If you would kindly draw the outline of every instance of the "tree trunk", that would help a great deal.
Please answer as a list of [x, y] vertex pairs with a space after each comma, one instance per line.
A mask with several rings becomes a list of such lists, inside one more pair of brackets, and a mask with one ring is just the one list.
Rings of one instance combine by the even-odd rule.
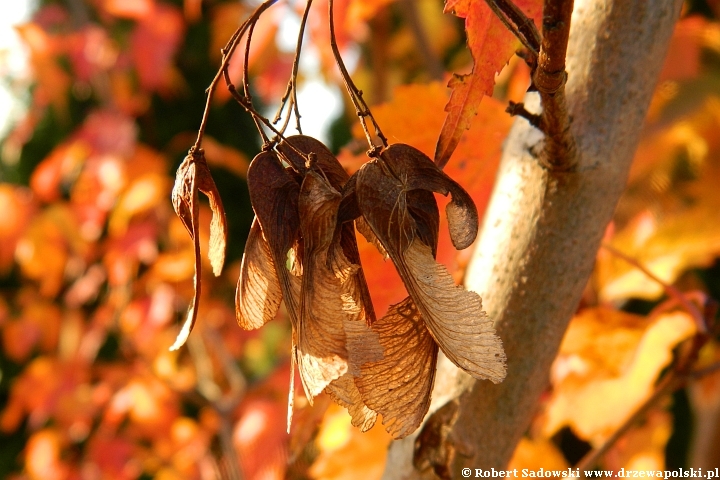
[[496, 185], [466, 279], [467, 287], [478, 292], [503, 341], [508, 359], [508, 376], [500, 385], [472, 379], [443, 358], [440, 364], [430, 412], [421, 431], [390, 446], [384, 478], [389, 480], [444, 477], [461, 478], [461, 468], [504, 469], [535, 411], [538, 398], [547, 385], [548, 371], [593, 267], [596, 252], [623, 189], [648, 106], [682, 0], [577, 0], [574, 8], [567, 63], [568, 79], [566, 94], [577, 158], [560, 163], [578, 165], [570, 172], [550, 172], [537, 161], [543, 150], [543, 135], [522, 118], [516, 121], [506, 143]]

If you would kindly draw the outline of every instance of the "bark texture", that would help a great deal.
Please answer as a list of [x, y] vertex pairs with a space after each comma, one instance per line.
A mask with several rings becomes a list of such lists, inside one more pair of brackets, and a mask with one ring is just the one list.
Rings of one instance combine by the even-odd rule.
[[[628, 171], [672, 30], [681, 8], [681, 0], [578, 0], [575, 4], [568, 52], [566, 97], [576, 149], [569, 153], [577, 156], [561, 163], [577, 165], [572, 171], [552, 172], [542, 166], [541, 157], [544, 153], [542, 134], [523, 119], [517, 119], [507, 140], [493, 196], [484, 220], [482, 232], [467, 274], [466, 286], [482, 295], [485, 309], [495, 322], [506, 349], [509, 375], [501, 385], [477, 381], [460, 371], [444, 358], [440, 360], [433, 401], [424, 425], [416, 434], [391, 444], [384, 479], [462, 478], [461, 468], [504, 468], [531, 419], [539, 396], [546, 387], [548, 371], [589, 276], [603, 234], [626, 183]], [[526, 103], [531, 110], [533, 97]]]

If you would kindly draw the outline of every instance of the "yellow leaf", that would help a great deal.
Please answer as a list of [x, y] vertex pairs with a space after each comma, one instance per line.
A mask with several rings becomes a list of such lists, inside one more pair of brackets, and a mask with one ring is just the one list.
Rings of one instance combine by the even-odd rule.
[[544, 439], [531, 440], [527, 438], [523, 437], [517, 447], [508, 465], [508, 470], [517, 469], [528, 469], [536, 471], [542, 468], [545, 470], [563, 470], [568, 468], [568, 464], [560, 451], [553, 443], [548, 440]]
[[130, 184], [120, 197], [110, 217], [108, 229], [112, 236], [119, 236], [125, 233], [130, 222], [134, 216], [148, 211], [164, 202], [168, 195], [170, 184], [169, 180], [166, 176], [154, 173], [150, 173], [140, 177]]
[[[665, 282], [672, 283], [687, 269], [710, 266], [720, 254], [720, 222], [715, 220], [720, 209], [720, 195], [716, 185], [720, 174], [720, 143], [716, 132], [720, 129], [720, 98], [709, 97], [703, 102], [698, 109], [682, 121], [676, 122], [645, 139], [638, 150], [630, 176], [628, 188], [618, 204], [614, 222], [616, 232], [609, 241], [613, 247], [636, 260]], [[625, 261], [601, 250], [597, 260], [596, 275], [600, 301], [613, 302], [631, 298], [656, 299], [663, 293], [662, 286]]]
[[[672, 348], [695, 333], [695, 325], [690, 316], [683, 312], [666, 313], [655, 318], [646, 326], [641, 322], [635, 327], [628, 322], [628, 315], [599, 308], [582, 311], [571, 323], [551, 372], [553, 391], [543, 419], [543, 434], [550, 436], [564, 426], [569, 425], [581, 438], [594, 442], [600, 442], [618, 428], [651, 394], [658, 375], [672, 361]], [[604, 363], [603, 356], [613, 351], [617, 352]]]
[[317, 443], [320, 453], [309, 471], [311, 478], [318, 480], [371, 480], [380, 478], [384, 469], [386, 460], [386, 450], [391, 438], [382, 428], [375, 428], [363, 433], [351, 425], [351, 419], [343, 408], [337, 405], [331, 405], [328, 409], [320, 429], [317, 439]]

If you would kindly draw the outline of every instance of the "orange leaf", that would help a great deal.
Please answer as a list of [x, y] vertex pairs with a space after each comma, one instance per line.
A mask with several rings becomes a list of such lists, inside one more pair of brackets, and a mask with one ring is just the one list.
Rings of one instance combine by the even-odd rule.
[[553, 391], [544, 419], [543, 432], [549, 436], [565, 425], [570, 425], [578, 436], [594, 443], [601, 441], [617, 429], [651, 394], [658, 375], [672, 360], [672, 351], [675, 346], [695, 333], [695, 323], [685, 312], [676, 312], [659, 315], [648, 323], [641, 317], [605, 308], [583, 310], [571, 323], [551, 372]]
[[309, 472], [311, 477], [320, 480], [332, 479], [337, 480], [354, 480], [379, 479], [385, 466], [386, 458], [386, 449], [390, 442], [391, 438], [382, 428], [375, 428], [367, 432], [362, 433], [351, 425], [351, 419], [339, 405], [331, 405], [326, 414], [317, 437], [317, 445], [321, 451]]
[[61, 116], [66, 114], [67, 106], [67, 93], [72, 83], [70, 75], [64, 71], [58, 60], [61, 53], [58, 39], [50, 35], [39, 25], [34, 22], [15, 27], [20, 37], [30, 50], [30, 62], [34, 71], [34, 76], [38, 83], [33, 94], [35, 102], [40, 108], [51, 104]]
[[604, 457], [604, 467], [618, 471], [621, 467], [627, 470], [642, 471], [663, 470], [665, 466], [665, 456], [667, 443], [673, 430], [671, 414], [662, 408], [657, 408], [649, 412], [643, 424], [633, 429], [621, 438]]
[[[435, 151], [435, 160], [441, 167], [445, 165], [457, 146], [464, 131], [470, 128], [473, 118], [477, 114], [479, 105], [484, 96], [492, 94], [496, 74], [505, 66], [518, 47], [519, 42], [492, 12], [483, 0], [449, 0], [445, 6], [445, 12], [452, 12], [465, 20], [468, 43], [474, 62], [472, 73], [465, 75], [454, 75], [447, 86], [453, 90], [450, 100], [445, 108], [447, 115]], [[514, 2], [531, 18], [538, 18], [541, 12], [542, 2], [537, 0], [525, 0]]]
[[265, 399], [253, 398], [246, 400], [243, 404], [241, 417], [235, 426], [233, 432], [233, 443], [238, 451], [242, 451], [241, 464], [244, 478], [249, 480], [276, 479], [284, 478], [287, 465], [287, 435], [285, 431], [285, 408], [282, 404]]
[[0, 222], [0, 275], [5, 274], [12, 267], [16, 243], [21, 236], [31, 219], [36, 207], [29, 189], [6, 184], [0, 183], [0, 212], [3, 212], [3, 218]]
[[104, 0], [102, 3], [102, 8], [111, 15], [122, 18], [128, 18], [136, 20], [140, 20], [149, 16], [152, 12], [154, 5], [154, 0]]
[[61, 450], [63, 446], [63, 439], [59, 431], [49, 428], [34, 433], [29, 439], [25, 451], [25, 461], [28, 475], [31, 480], [41, 479], [46, 480], [61, 480], [68, 477], [68, 466], [61, 461]]
[[[615, 232], [608, 242], [616, 249], [635, 259], [663, 281], [671, 284], [690, 268], [711, 266], [720, 253], [720, 223], [715, 221], [720, 205], [720, 196], [717, 186], [717, 179], [720, 175], [720, 143], [717, 132], [720, 127], [720, 100], [710, 97], [700, 104], [695, 112], [649, 136], [640, 145], [631, 172], [628, 188], [619, 202], [615, 217]], [[599, 298], [606, 303], [631, 298], [656, 299], [663, 293], [662, 286], [625, 261], [602, 249], [598, 255], [596, 270]]]
[[[478, 120], [460, 140], [452, 161], [443, 170], [468, 191], [481, 215], [488, 203], [501, 153], [502, 143], [512, 123], [511, 117], [504, 113], [504, 104], [492, 98], [488, 98], [478, 106]], [[439, 81], [427, 84], [406, 85], [396, 88], [391, 101], [373, 108], [373, 114], [391, 142], [405, 143], [413, 146], [428, 155], [432, 155], [437, 135], [442, 126], [442, 117], [439, 113], [448, 100], [447, 90]], [[390, 305], [398, 303], [407, 295], [402, 283], [391, 263], [383, 259], [374, 246], [366, 242], [362, 235], [358, 235], [358, 245], [365, 274], [369, 285], [374, 285], [370, 293], [378, 316], [382, 316]], [[437, 196], [440, 213], [440, 229], [437, 253], [437, 261], [445, 265], [457, 280], [463, 273], [458, 269], [465, 266], [472, 248], [458, 252], [452, 245], [448, 231], [445, 210], [446, 198]], [[351, 156], [347, 150], [338, 157], [348, 171], [356, 171], [367, 159], [366, 155]], [[353, 132], [355, 138], [363, 138], [362, 130], [358, 125]]]
[[172, 78], [171, 71], [173, 58], [180, 43], [185, 27], [181, 12], [176, 8], [168, 4], [157, 4], [151, 14], [146, 16], [141, 20], [133, 33], [131, 41], [132, 45], [131, 49], [141, 85], [146, 90], [166, 90], [171, 86]]
[[523, 437], [517, 446], [507, 468], [508, 470], [517, 469], [527, 469], [535, 471], [540, 469], [549, 470], [564, 470], [568, 468], [567, 462], [557, 447], [550, 441], [546, 439], [539, 439], [533, 440]]

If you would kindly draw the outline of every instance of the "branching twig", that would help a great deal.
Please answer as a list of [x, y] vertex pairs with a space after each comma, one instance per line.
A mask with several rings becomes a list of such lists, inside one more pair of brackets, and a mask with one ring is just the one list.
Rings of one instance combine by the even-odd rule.
[[677, 301], [687, 312], [693, 319], [696, 325], [697, 331], [703, 334], [708, 334], [708, 325], [705, 317], [692, 302], [687, 299], [685, 295], [678, 290], [673, 286], [668, 284], [655, 275], [637, 260], [629, 256], [607, 244], [601, 246], [617, 257], [622, 259], [641, 271], [647, 276], [656, 282], [661, 285], [667, 295]]
[[243, 23], [234, 33], [226, 45], [221, 51], [223, 56], [221, 65], [207, 90], [207, 96], [206, 103], [198, 133], [197, 139], [193, 148], [197, 150], [201, 148], [202, 141], [206, 127], [210, 109], [211, 101], [218, 83], [222, 76], [227, 70], [229, 62], [242, 37], [252, 23], [255, 23], [262, 13], [275, 3], [278, 0], [265, 0], [253, 13], [250, 18]]
[[665, 283], [646, 268], [639, 262], [608, 245], [602, 245], [605, 249], [636, 267], [652, 279], [662, 285], [666, 292], [670, 296], [682, 306], [694, 320], [697, 326], [696, 334], [683, 344], [671, 368], [658, 384], [652, 394], [601, 446], [593, 450], [583, 457], [575, 467], [585, 472], [592, 469], [604, 454], [658, 403], [664, 397], [683, 387], [687, 381], [713, 372], [720, 368], [720, 363], [701, 370], [691, 370], [700, 350], [709, 339], [708, 316], [704, 315], [675, 288]]
[[[329, 0], [329, 16], [330, 38], [331, 47], [337, 64], [349, 95], [359, 118], [370, 148], [367, 154], [371, 157], [377, 156], [382, 148], [386, 147], [388, 143], [386, 138], [382, 133], [369, 108], [364, 100], [362, 91], [357, 88], [351, 78], [344, 64], [337, 45], [335, 34], [333, 4], [333, 0]], [[381, 140], [382, 145], [378, 146], [374, 144], [366, 123], [365, 117], [369, 117], [374, 127], [376, 136]]]
[[293, 62], [291, 78], [282, 97], [280, 105], [273, 120], [273, 124], [276, 124], [280, 119], [287, 102], [290, 98], [290, 108], [288, 108], [288, 115], [281, 131], [284, 132], [289, 120], [291, 109], [294, 113], [296, 118], [296, 127], [298, 132], [302, 134], [300, 122], [300, 115], [297, 98], [297, 77], [304, 33], [308, 17], [313, 0], [308, 0], [304, 11], [300, 26], [296, 48], [295, 56]]
[[[243, 82], [244, 96], [248, 104], [252, 106], [252, 99], [250, 91], [249, 78], [249, 58], [252, 36], [259, 17], [250, 24], [247, 35], [244, 60], [243, 65]], [[263, 142], [263, 146], [268, 145], [270, 142], [256, 115], [252, 115], [253, 120], [260, 135]], [[227, 83], [229, 78], [228, 70], [226, 67], [224, 73]]]
[[542, 122], [542, 116], [537, 114], [533, 114], [526, 109], [524, 103], [521, 102], [517, 103], [513, 101], [509, 101], [508, 107], [504, 110], [512, 116], [519, 116], [526, 119], [530, 124], [539, 129], [541, 128]]

